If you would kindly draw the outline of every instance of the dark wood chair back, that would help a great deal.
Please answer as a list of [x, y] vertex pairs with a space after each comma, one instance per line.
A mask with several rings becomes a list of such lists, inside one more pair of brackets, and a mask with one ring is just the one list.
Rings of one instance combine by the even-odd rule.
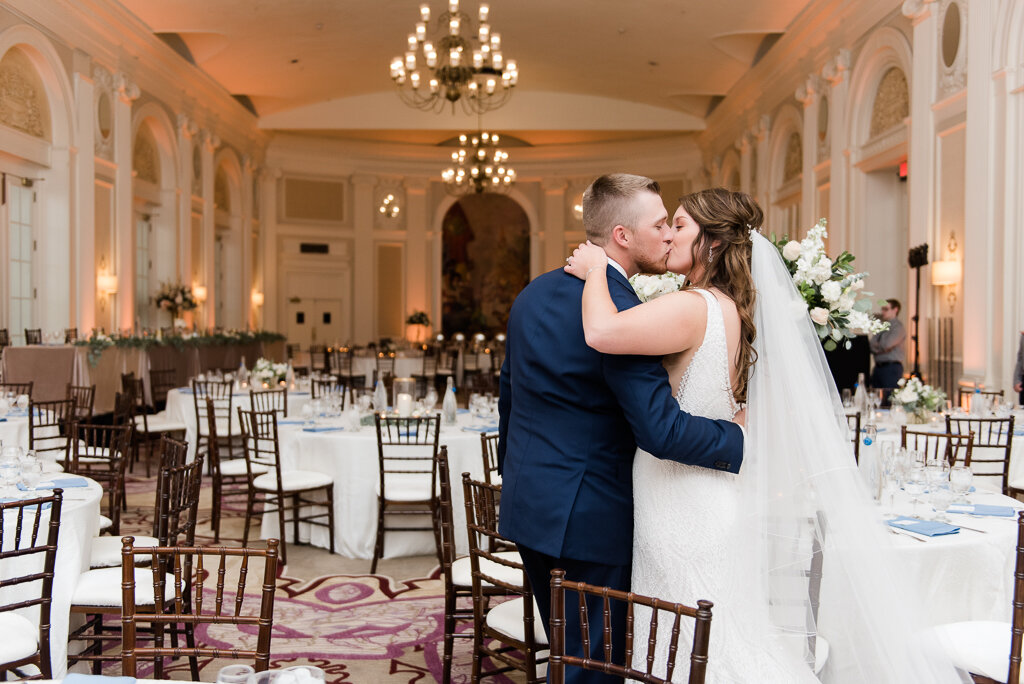
[[[431, 500], [437, 500], [437, 454], [439, 446], [440, 415], [407, 418], [375, 414], [375, 420], [377, 435], [379, 462], [380, 490], [382, 497], [386, 499], [386, 485], [390, 475], [397, 475], [407, 479], [411, 476], [419, 475], [431, 478]], [[417, 446], [424, 447], [415, 451], [404, 447]]]
[[395, 356], [394, 352], [381, 352], [377, 354], [376, 363], [376, 375], [375, 380], [384, 382], [386, 387], [390, 388], [390, 384], [393, 380], [395, 367]]
[[484, 480], [490, 484], [500, 484], [500, 475], [498, 475], [498, 448], [499, 434], [494, 433], [492, 434], [481, 434], [481, 445], [484, 473]]
[[161, 546], [194, 545], [202, 476], [203, 456], [198, 454], [193, 461], [173, 466], [160, 467], [157, 486], [156, 515], [153, 536], [157, 538]]
[[[41, 567], [22, 575], [4, 575], [0, 580], [0, 595], [8, 597], [9, 603], [0, 603], [0, 613], [15, 611], [38, 606], [39, 616], [38, 648], [36, 653], [18, 660], [0, 664], [0, 674], [5, 679], [8, 672], [14, 673], [16, 679], [48, 679], [52, 677], [50, 649], [50, 634], [52, 594], [61, 512], [63, 489], [53, 489], [52, 495], [0, 503], [0, 567], [17, 559], [23, 563], [26, 557], [41, 556]], [[31, 664], [39, 669], [40, 674], [33, 676], [21, 669]]]
[[36, 328], [34, 329], [24, 329], [25, 341], [25, 345], [41, 345], [43, 342], [41, 328]]
[[901, 447], [912, 450], [923, 451], [927, 462], [944, 459], [952, 466], [961, 460], [966, 464], [970, 464], [974, 435], [946, 432], [941, 433], [911, 430], [904, 424], [901, 428]]
[[861, 438], [861, 413], [858, 411], [852, 414], [846, 414], [847, 423], [851, 434], [851, 439], [853, 446], [855, 461], [859, 463], [859, 449]]
[[68, 458], [68, 441], [69, 427], [74, 415], [74, 403], [67, 399], [48, 401], [30, 401], [28, 414], [29, 424], [29, 449], [35, 451], [41, 458], [65, 462]]
[[64, 340], [65, 344], [70, 344], [78, 340], [78, 330], [76, 326], [71, 328], [65, 328], [64, 333]]
[[[653, 683], [684, 681], [675, 673], [682, 621], [685, 617], [695, 620], [694, 635], [690, 651], [688, 684], [702, 684], [705, 680], [708, 658], [713, 603], [698, 599], [696, 608], [652, 597], [566, 580], [564, 570], [556, 569], [551, 572], [551, 596], [549, 681], [553, 684], [562, 684], [565, 680], [565, 666], [571, 666], [632, 680]], [[592, 618], [606, 626], [603, 633], [604, 659], [600, 660], [567, 655], [565, 651], [566, 607], [566, 592], [575, 592], [578, 597], [580, 627], [584, 653], [593, 652], [590, 648], [590, 611], [596, 602], [601, 606], [600, 615]], [[647, 668], [645, 672], [633, 669], [633, 657], [634, 611], [636, 606], [644, 606], [650, 609], [649, 639], [647, 645]], [[625, 664], [611, 662], [611, 602], [625, 603], [627, 616]], [[653, 674], [654, 656], [659, 638], [664, 634], [664, 630], [659, 631], [659, 624], [671, 619], [671, 631], [665, 679]]]
[[10, 346], [10, 336], [8, 328], [2, 328], [0, 331], [0, 348]]
[[1012, 451], [1015, 419], [1012, 415], [1006, 418], [961, 418], [946, 415], [946, 433], [973, 434], [972, 449], [965, 459], [965, 465], [970, 466], [975, 477], [999, 478], [1001, 491], [1004, 495], [1008, 494], [1009, 465]]
[[[233, 414], [233, 383], [229, 381], [218, 381], [210, 380], [200, 381], [194, 379], [192, 383], [194, 407], [197, 430], [197, 452], [204, 451], [210, 439], [208, 431], [208, 412], [212, 409], [218, 430], [218, 438], [223, 442], [231, 439], [234, 432], [232, 428], [235, 418]], [[226, 454], [222, 451], [221, 456], [229, 456], [234, 454]], [[208, 403], [207, 399], [213, 400]]]
[[74, 416], [76, 420], [88, 420], [92, 417], [95, 399], [95, 385], [85, 386], [80, 386], [69, 383], [66, 386], [66, 399], [74, 401]]
[[[975, 393], [975, 389], [970, 387], [965, 387], [959, 386], [957, 389], [957, 405], [965, 410], [969, 410], [971, 398]], [[1005, 398], [1005, 394], [1003, 390], [983, 390], [977, 391], [981, 396], [990, 401], [993, 397], [1001, 401]]]
[[120, 514], [123, 504], [125, 468], [131, 453], [131, 442], [134, 427], [130, 425], [107, 425], [84, 423], [71, 423], [70, 455], [65, 470], [70, 473], [88, 476], [101, 484], [105, 491], [108, 504], [108, 516], [113, 522], [111, 532], [116, 535], [119, 531]]
[[188, 452], [188, 444], [186, 441], [175, 439], [165, 434], [160, 436], [159, 457], [159, 468], [174, 468], [185, 464]]
[[144, 382], [142, 378], [138, 377], [133, 373], [129, 373], [121, 375], [122, 385], [122, 392], [130, 396], [138, 413], [144, 413], [146, 409], [145, 388]]
[[[172, 657], [251, 659], [257, 671], [266, 671], [269, 666], [279, 542], [275, 539], [268, 539], [266, 549], [178, 546], [166, 546], [135, 549], [133, 537], [124, 537], [122, 551], [122, 672], [125, 676], [136, 677], [138, 660], [155, 660]], [[139, 625], [149, 624], [158, 629], [165, 625], [182, 624], [193, 625], [236, 625], [242, 630], [256, 632], [256, 649], [226, 648], [219, 646], [185, 646], [175, 643], [165, 647], [160, 640], [153, 646], [138, 646], [137, 635]], [[156, 606], [154, 612], [135, 612], [136, 577], [135, 560], [136, 556], [150, 557]], [[258, 610], [244, 610], [247, 603], [246, 587], [252, 559], [264, 559]], [[168, 577], [189, 579], [174, 583], [173, 598], [165, 600]], [[238, 558], [237, 582], [226, 581], [230, 566], [235, 567]], [[212, 587], [206, 588], [207, 578], [216, 578]], [[191, 570], [190, 564], [194, 564], [194, 576]]]
[[178, 369], [170, 368], [168, 369], [153, 369], [149, 370], [151, 395], [155, 407], [165, 405], [168, 392], [178, 386]]
[[[486, 660], [497, 666], [496, 672], [514, 669], [524, 673], [527, 682], [543, 682], [545, 677], [538, 672], [538, 665], [544, 661], [537, 655], [547, 645], [537, 641], [535, 634], [536, 622], [539, 618], [535, 615], [533, 594], [523, 564], [518, 556], [494, 551], [509, 548], [513, 543], [498, 532], [498, 516], [501, 486], [473, 480], [467, 472], [462, 477], [472, 579], [474, 637], [473, 682], [488, 673], [481, 673], [482, 663]], [[521, 641], [493, 628], [487, 624], [485, 610], [488, 595], [496, 590], [521, 598], [522, 606], [524, 637]], [[499, 566], [513, 571], [500, 577], [493, 569]], [[508, 581], [513, 573], [519, 578], [514, 582]]]
[[251, 481], [255, 474], [252, 469], [254, 465], [267, 466], [273, 470], [280, 491], [282, 478], [281, 473], [277, 418], [276, 411], [246, 411], [239, 407], [237, 411], [242, 433], [242, 443], [246, 460], [248, 477]]
[[283, 387], [278, 389], [258, 390], [250, 390], [250, 396], [252, 409], [258, 412], [273, 411], [277, 412], [280, 418], [286, 418], [288, 414], [287, 396], [289, 391]]
[[310, 365], [312, 371], [329, 371], [329, 359], [326, 345], [314, 344], [309, 345]]
[[4, 382], [0, 383], [0, 392], [7, 393], [11, 393], [16, 396], [25, 395], [31, 399], [33, 386], [34, 383], [31, 381], [22, 383], [16, 382]]

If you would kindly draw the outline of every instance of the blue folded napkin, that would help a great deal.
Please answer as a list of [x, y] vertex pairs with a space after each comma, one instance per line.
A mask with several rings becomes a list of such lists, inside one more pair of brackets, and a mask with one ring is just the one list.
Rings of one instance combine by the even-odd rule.
[[287, 393], [293, 396], [306, 396], [310, 395], [310, 391], [290, 391]]
[[305, 423], [305, 421], [301, 419], [283, 419], [278, 421], [278, 425], [300, 425]]
[[185, 394], [192, 394], [193, 390], [189, 387], [184, 387], [182, 388], [178, 388], [178, 392]]
[[465, 431], [471, 432], [482, 433], [495, 432], [499, 430], [498, 425], [488, 425], [486, 426], [468, 426], [461, 428]]
[[889, 525], [895, 528], [901, 529], [925, 536], [932, 537], [959, 533], [961, 528], [941, 522], [920, 520], [916, 518], [900, 516], [888, 521]]
[[126, 677], [91, 675], [76, 673], [67, 673], [62, 681], [66, 684], [134, 684], [137, 679], [130, 677]]
[[950, 513], [968, 513], [976, 515], [1008, 517], [1013, 517], [1017, 511], [1014, 508], [1009, 506], [978, 504], [952, 504], [948, 509]]
[[[36, 486], [36, 490], [42, 490], [59, 488], [66, 489], [64, 488], [87, 487], [88, 483], [86, 479], [79, 477], [72, 477], [70, 478], [61, 478], [43, 481]], [[22, 491], [29, 491], [23, 483], [18, 483], [18, 489]]]
[[1016, 436], [1024, 436], [1024, 429], [1014, 429], [1013, 433], [1015, 437]]
[[468, 409], [458, 408], [457, 410], [457, 414], [467, 414], [471, 411]]
[[15, 417], [27, 417], [28, 413], [27, 409], [24, 410], [20, 409], [14, 409], [9, 411], [8, 415]]
[[311, 427], [304, 427], [303, 430], [305, 432], [316, 432], [314, 433], [324, 432], [343, 431], [345, 428], [341, 426], [315, 426]]

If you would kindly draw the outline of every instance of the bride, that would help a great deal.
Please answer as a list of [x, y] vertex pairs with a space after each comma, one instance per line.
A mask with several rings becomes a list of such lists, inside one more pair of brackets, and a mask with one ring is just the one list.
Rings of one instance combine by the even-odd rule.
[[[921, 630], [911, 584], [900, 578], [889, 537], [855, 468], [839, 398], [805, 307], [773, 245], [759, 234], [763, 212], [750, 196], [718, 188], [686, 195], [672, 219], [676, 231], [667, 270], [687, 275], [687, 287], [619, 313], [609, 296], [603, 249], [587, 242], [575, 250], [565, 270], [586, 281], [581, 309], [587, 344], [603, 353], [662, 355], [681, 410], [708, 418], [731, 419], [747, 401], [747, 431], [744, 464], [738, 475], [683, 465], [638, 452], [634, 464], [634, 537], [632, 591], [694, 606], [699, 598], [714, 601], [707, 682], [900, 682], [967, 682], [935, 645], [912, 636]], [[668, 631], [666, 624], [655, 666], [654, 674], [664, 676]], [[646, 644], [648, 617], [637, 614], [634, 644]], [[633, 668], [646, 672], [646, 648], [635, 651]], [[683, 647], [692, 639], [692, 628], [679, 639]], [[688, 676], [682, 667], [675, 678]]]

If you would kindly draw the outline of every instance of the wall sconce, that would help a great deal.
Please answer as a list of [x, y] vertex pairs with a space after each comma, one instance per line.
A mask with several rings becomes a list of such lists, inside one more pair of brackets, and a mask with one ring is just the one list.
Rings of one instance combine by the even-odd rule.
[[207, 289], [205, 286], [196, 284], [192, 287], [194, 298], [195, 296], [196, 301], [202, 303], [206, 301], [207, 297]]
[[264, 303], [264, 296], [263, 292], [259, 291], [253, 291], [251, 294], [251, 301], [253, 305], [257, 307], [261, 307]]
[[118, 289], [118, 278], [116, 275], [107, 273], [102, 273], [97, 276], [97, 290], [104, 295], [109, 296], [117, 293]]
[[572, 211], [573, 215], [576, 220], [581, 221], [583, 217], [583, 213], [582, 196], [578, 196], [577, 201], [573, 204]]
[[385, 196], [384, 196], [378, 210], [385, 218], [397, 218], [400, 213], [401, 209], [393, 193], [389, 193]]
[[962, 281], [962, 263], [955, 258], [958, 245], [954, 234], [951, 233], [947, 248], [949, 255], [948, 259], [932, 262], [931, 267], [931, 281], [933, 286], [948, 287], [947, 300], [951, 313], [954, 309], [957, 299], [955, 287]]

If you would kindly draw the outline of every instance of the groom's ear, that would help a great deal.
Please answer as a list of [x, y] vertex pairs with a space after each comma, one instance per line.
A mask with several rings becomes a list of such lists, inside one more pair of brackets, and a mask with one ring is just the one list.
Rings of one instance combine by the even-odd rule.
[[631, 237], [631, 231], [622, 225], [616, 225], [611, 232], [611, 241], [624, 249], [628, 249]]

